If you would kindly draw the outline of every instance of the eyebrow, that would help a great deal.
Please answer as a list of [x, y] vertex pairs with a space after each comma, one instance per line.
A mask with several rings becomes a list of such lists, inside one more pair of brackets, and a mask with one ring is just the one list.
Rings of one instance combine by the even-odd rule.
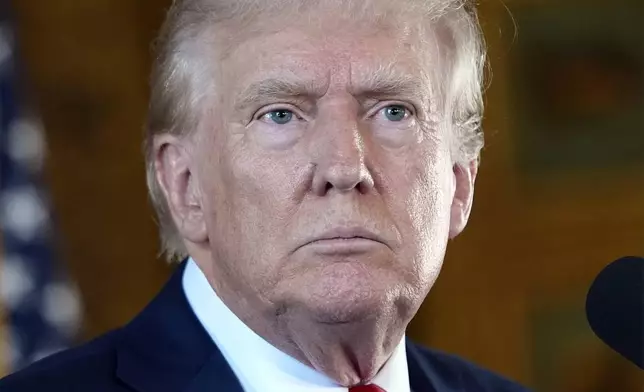
[[324, 86], [316, 85], [310, 82], [300, 81], [285, 79], [268, 78], [253, 83], [241, 92], [235, 99], [235, 108], [244, 108], [262, 103], [268, 99], [311, 99], [323, 95], [326, 89]]
[[[379, 68], [372, 72], [365, 72], [368, 76], [351, 87], [351, 93], [360, 100], [388, 98], [407, 98], [419, 101], [423, 100], [423, 82], [422, 77], [400, 72], [390, 66]], [[235, 107], [241, 109], [261, 104], [272, 99], [298, 99], [313, 100], [322, 96], [327, 90], [327, 83], [317, 83], [303, 80], [269, 78], [252, 83], [235, 98]]]
[[352, 91], [353, 95], [359, 98], [381, 98], [385, 97], [398, 98], [415, 98], [420, 100], [422, 98], [423, 86], [422, 80], [418, 77], [406, 74], [388, 74], [372, 73], [367, 79], [362, 82], [356, 84]]

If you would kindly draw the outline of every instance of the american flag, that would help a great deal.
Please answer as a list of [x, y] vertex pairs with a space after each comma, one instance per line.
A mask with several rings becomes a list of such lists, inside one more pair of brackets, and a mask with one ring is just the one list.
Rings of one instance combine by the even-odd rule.
[[71, 343], [80, 323], [78, 297], [74, 288], [62, 275], [56, 261], [55, 240], [49, 198], [44, 188], [41, 176], [45, 147], [44, 135], [37, 119], [26, 107], [19, 81], [23, 79], [16, 58], [14, 35], [7, 8], [0, 4], [0, 317], [0, 365], [0, 375], [15, 371], [41, 358], [64, 348]]

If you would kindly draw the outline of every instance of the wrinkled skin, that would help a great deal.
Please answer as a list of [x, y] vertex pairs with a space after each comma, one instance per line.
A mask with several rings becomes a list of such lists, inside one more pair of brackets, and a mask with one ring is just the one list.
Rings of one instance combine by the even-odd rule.
[[[471, 206], [476, 164], [456, 166], [451, 155], [452, 136], [434, 121], [431, 71], [437, 66], [435, 49], [400, 21], [391, 25], [340, 24], [328, 13], [329, 22], [311, 26], [293, 24], [261, 34], [249, 35], [217, 64], [217, 93], [210, 95], [198, 130], [188, 137], [161, 135], [155, 139], [157, 176], [169, 202], [173, 217], [190, 253], [227, 306], [253, 330], [281, 350], [348, 386], [369, 380], [378, 372], [402, 337], [407, 326], [438, 276], [448, 240], [464, 229]], [[379, 238], [309, 242], [334, 227], [362, 227]]]

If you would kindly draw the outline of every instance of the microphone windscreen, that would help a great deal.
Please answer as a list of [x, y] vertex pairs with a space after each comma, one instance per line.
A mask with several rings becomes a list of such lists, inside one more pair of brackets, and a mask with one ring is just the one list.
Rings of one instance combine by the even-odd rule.
[[639, 367], [644, 369], [644, 259], [637, 257], [624, 257], [610, 264], [601, 271], [592, 284], [586, 299], [586, 313], [589, 324], [596, 335], [606, 344]]

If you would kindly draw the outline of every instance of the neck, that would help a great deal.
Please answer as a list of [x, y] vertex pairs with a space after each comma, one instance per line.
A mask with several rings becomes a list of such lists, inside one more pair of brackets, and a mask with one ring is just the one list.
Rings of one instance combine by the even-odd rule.
[[300, 307], [281, 307], [275, 310], [275, 305], [249, 296], [245, 296], [225, 283], [228, 279], [222, 279], [221, 273], [213, 271], [211, 263], [200, 263], [195, 259], [212, 287], [223, 302], [244, 324], [276, 348], [332, 379], [339, 384], [347, 387], [369, 382], [382, 368], [401, 341], [408, 323], [411, 317], [403, 317], [402, 310], [391, 306], [385, 306], [389, 311], [374, 310], [369, 317], [348, 322], [335, 322], [321, 321], [319, 317]]
[[283, 317], [277, 321], [279, 336], [275, 336], [275, 341], [274, 345], [302, 362], [333, 379], [341, 385], [350, 386], [368, 382], [377, 374], [387, 361], [401, 340], [404, 333], [404, 325], [392, 325], [384, 318], [375, 317], [370, 319], [348, 323], [330, 324], [323, 324], [306, 317], [298, 317], [294, 315]]

